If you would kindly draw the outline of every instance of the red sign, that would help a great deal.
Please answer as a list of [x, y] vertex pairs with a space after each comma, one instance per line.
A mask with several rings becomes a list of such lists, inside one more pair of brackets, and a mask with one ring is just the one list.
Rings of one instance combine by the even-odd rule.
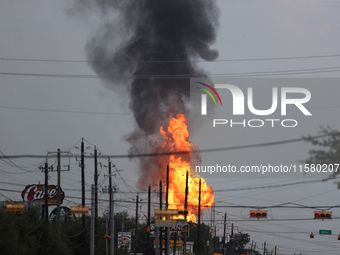
[[[38, 185], [34, 184], [32, 185], [27, 185], [21, 194], [23, 201], [32, 201], [37, 202], [37, 201], [41, 202], [45, 205], [45, 185]], [[56, 185], [48, 185], [48, 193], [47, 191], [48, 199], [48, 204], [50, 205], [57, 204], [57, 196], [58, 190]], [[61, 204], [63, 200], [65, 195], [61, 188], [60, 189], [60, 202]]]

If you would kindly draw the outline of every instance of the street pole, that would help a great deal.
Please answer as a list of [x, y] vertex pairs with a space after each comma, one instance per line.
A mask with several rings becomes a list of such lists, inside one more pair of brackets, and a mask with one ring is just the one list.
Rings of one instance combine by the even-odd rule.
[[[184, 209], [187, 210], [187, 206], [188, 190], [188, 170], [186, 173], [186, 181], [185, 196], [185, 205]], [[185, 235], [184, 238], [183, 253], [183, 255], [187, 254], [186, 253], [186, 249], [187, 235], [188, 232], [183, 234]], [[185, 214], [185, 220], [187, 220], [187, 214]], [[188, 225], [187, 226], [188, 228]]]
[[138, 229], [138, 204], [139, 198], [139, 194], [137, 191], [136, 206], [136, 212], [135, 227], [135, 249], [134, 254], [137, 255], [137, 245]]
[[90, 237], [90, 255], [94, 255], [95, 254], [94, 250], [95, 244], [95, 236], [94, 232], [95, 218], [94, 212], [95, 210], [94, 205], [95, 189], [95, 185], [92, 184], [91, 187], [91, 220]]
[[226, 253], [226, 215], [227, 215], [225, 212], [224, 223], [224, 228], [223, 241], [223, 245], [222, 243], [223, 247], [223, 254], [225, 255]]
[[232, 223], [231, 229], [230, 242], [231, 242], [232, 254], [234, 254], [234, 237], [233, 232], [234, 224]]
[[[105, 242], [106, 246], [106, 253], [104, 254], [108, 255], [108, 240], [107, 238]], [[104, 233], [108, 233], [108, 220], [106, 215], [106, 232]]]
[[[81, 176], [82, 194], [82, 206], [85, 206], [85, 172], [84, 153], [84, 140], [82, 137], [81, 148]], [[85, 227], [86, 229], [85, 220], [85, 214], [82, 214], [82, 219], [83, 243], [83, 249], [84, 255], [86, 255], [86, 234]]]
[[[162, 227], [159, 227], [160, 243], [160, 254], [162, 255], [163, 253], [163, 238], [162, 233], [163, 235]], [[160, 180], [159, 186], [160, 190], [159, 193], [160, 191], [160, 209], [162, 209], [162, 180]], [[162, 219], [162, 217], [159, 218]]]
[[215, 228], [215, 230], [214, 233], [215, 231], [214, 236], [214, 254], [216, 251], [216, 225], [214, 226]]
[[[166, 188], [166, 207], [164, 208], [168, 209], [169, 203], [168, 198], [169, 200], [169, 162], [167, 165], [167, 171]], [[165, 254], [168, 255], [169, 255], [169, 227], [166, 227], [165, 230], [166, 231], [165, 234], [165, 247], [166, 251]]]
[[177, 231], [175, 231], [174, 238], [173, 254], [174, 255], [176, 255], [176, 247], [177, 235]]
[[197, 244], [197, 255], [201, 254], [200, 253], [200, 225], [201, 209], [201, 179], [200, 177], [199, 184], [199, 196], [198, 213], [198, 227]]
[[155, 226], [155, 242], [156, 240], [155, 249], [155, 255], [159, 255], [159, 227]]
[[[149, 228], [150, 230], [150, 218], [151, 214], [150, 216], [151, 204], [151, 186], [149, 183], [148, 190], [148, 210], [147, 221], [147, 225]], [[147, 253], [149, 255], [151, 255], [151, 247], [150, 236], [150, 232], [151, 231], [147, 232], [147, 246], [148, 244]]]
[[114, 194], [115, 190], [111, 188], [111, 199], [112, 197], [111, 206], [111, 222], [110, 220], [111, 225], [110, 227], [111, 231], [110, 236], [111, 234], [110, 245], [110, 255], [113, 255], [114, 253], [114, 243], [115, 238], [114, 233], [115, 235], [114, 230]]
[[46, 159], [45, 166], [45, 195], [44, 193], [45, 197], [45, 220], [48, 224], [48, 163]]
[[111, 166], [111, 162], [109, 157], [108, 161], [109, 167], [109, 188], [110, 196], [109, 194], [110, 201], [109, 206], [110, 204], [110, 237], [111, 235], [110, 244], [110, 255], [113, 255], [114, 253], [114, 190], [112, 187], [112, 181]]
[[276, 245], [275, 248], [274, 255], [276, 255], [276, 251], [277, 247]]
[[266, 242], [264, 242], [264, 255], [266, 254]]
[[57, 168], [58, 174], [57, 172], [58, 177], [57, 184], [58, 188], [57, 193], [57, 220], [56, 218], [57, 224], [57, 233], [58, 239], [60, 239], [61, 233], [61, 228], [60, 211], [60, 196], [61, 174], [61, 170], [60, 149], [57, 149], [57, 160], [58, 158]]
[[98, 176], [97, 159], [97, 149], [95, 145], [94, 152], [94, 169], [95, 171], [94, 176], [95, 194], [95, 207], [94, 205], [95, 211], [95, 234], [94, 236], [95, 244], [98, 245]]

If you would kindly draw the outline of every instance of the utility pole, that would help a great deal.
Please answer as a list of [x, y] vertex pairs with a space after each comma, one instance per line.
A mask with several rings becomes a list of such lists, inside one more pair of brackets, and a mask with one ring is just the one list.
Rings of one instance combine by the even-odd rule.
[[[57, 153], [57, 205], [56, 223], [57, 225], [57, 238], [60, 239], [61, 233], [61, 223], [60, 216], [61, 192], [61, 171], [67, 171], [71, 170], [69, 166], [68, 170], [61, 170], [61, 153], [69, 153], [67, 152], [61, 152], [60, 149], [57, 149], [57, 152], [48, 152], [48, 154], [54, 153], [53, 154]], [[46, 167], [52, 171], [53, 171], [53, 166], [49, 166], [51, 167]], [[46, 176], [45, 177], [46, 179]]]
[[176, 255], [176, 249], [177, 235], [177, 231], [175, 231], [174, 238], [173, 253], [175, 255]]
[[253, 252], [253, 242], [252, 240], [251, 249], [251, 255]]
[[215, 203], [211, 208], [211, 222], [210, 229], [212, 235], [213, 233], [214, 226], [215, 220]]
[[[84, 153], [84, 140], [82, 137], [81, 148], [81, 172], [82, 198], [82, 206], [85, 206], [85, 172]], [[83, 247], [84, 255], [86, 255], [86, 234], [85, 227], [86, 229], [85, 218], [85, 214], [82, 214], [82, 226], [83, 236]]]
[[53, 166], [48, 167], [48, 162], [46, 158], [45, 165], [43, 166], [39, 166], [39, 169], [43, 171], [44, 171], [45, 177], [44, 194], [44, 205], [42, 205], [43, 212], [42, 213], [42, 218], [45, 218], [46, 222], [48, 222], [48, 216], [49, 218], [48, 209], [48, 194], [49, 196], [48, 187], [48, 172], [49, 168], [52, 172], [53, 170]]
[[95, 194], [95, 202], [94, 200], [95, 206], [94, 204], [95, 212], [95, 236], [94, 234], [95, 245], [98, 245], [98, 237], [97, 239], [98, 233], [98, 176], [97, 159], [97, 149], [95, 145], [94, 152], [94, 169], [95, 171], [94, 176]]
[[[184, 209], [187, 210], [187, 206], [188, 190], [188, 170], [186, 173], [186, 181], [185, 196], [185, 205]], [[183, 253], [185, 255], [186, 253], [186, 249], [187, 233], [189, 232], [183, 234], [185, 235], [184, 238]], [[187, 214], [185, 214], [185, 220], [187, 220]], [[188, 225], [187, 226], [188, 228]], [[187, 230], [188, 232], [188, 229]]]
[[94, 209], [95, 211], [94, 205], [95, 189], [95, 185], [91, 185], [91, 220], [90, 237], [90, 255], [94, 255], [95, 253], [95, 228], [95, 220]]
[[48, 163], [46, 159], [45, 166], [45, 192], [44, 197], [45, 195], [45, 220], [48, 224]]
[[[149, 183], [148, 190], [148, 210], [147, 221], [147, 225], [150, 231], [150, 218], [151, 214], [150, 216], [151, 204], [151, 186]], [[147, 232], [147, 246], [148, 244], [147, 253], [149, 255], [151, 255], [151, 247], [150, 236], [150, 232], [151, 231]]]
[[[164, 208], [168, 209], [169, 203], [168, 199], [169, 197], [169, 163], [168, 161], [167, 167], [167, 171], [166, 188], [166, 207]], [[169, 255], [169, 229], [171, 228], [167, 227], [165, 229], [166, 233], [165, 231], [165, 254], [168, 255]]]
[[61, 167], [60, 150], [58, 147], [57, 152], [57, 173], [58, 178], [57, 183], [58, 188], [57, 193], [57, 220], [56, 218], [57, 224], [57, 235], [60, 240], [61, 230], [60, 212], [60, 196], [61, 174]]
[[[162, 233], [163, 235], [162, 227], [159, 228], [160, 238], [159, 237], [160, 241], [160, 254], [162, 255], [163, 253], [163, 240]], [[160, 189], [159, 193], [160, 195], [160, 209], [162, 209], [162, 181], [161, 179], [159, 185]], [[160, 219], [162, 219], [161, 217]]]
[[109, 157], [108, 161], [109, 169], [109, 190], [110, 196], [109, 194], [110, 204], [109, 202], [110, 210], [110, 237], [111, 235], [110, 244], [110, 255], [113, 255], [114, 253], [114, 199], [114, 191], [112, 187], [112, 179], [111, 166], [111, 162]]
[[224, 221], [224, 228], [223, 241], [223, 245], [222, 243], [223, 247], [223, 255], [227, 254], [226, 253], [226, 215], [227, 215], [225, 212]]
[[216, 251], [216, 225], [213, 227], [215, 228], [214, 233], [214, 254]]
[[266, 242], [264, 242], [264, 253], [263, 254], [265, 255], [266, 253]]
[[232, 252], [233, 255], [234, 253], [234, 240], [233, 231], [234, 225], [232, 222], [231, 231], [230, 240]]
[[139, 198], [139, 194], [137, 191], [136, 206], [136, 212], [135, 227], [135, 249], [134, 254], [137, 255], [137, 245], [138, 229], [138, 206]]
[[197, 254], [195, 251], [195, 254], [199, 255], [200, 253], [200, 225], [201, 209], [201, 179], [200, 177], [199, 184], [199, 196], [198, 213], [198, 227], [197, 244]]

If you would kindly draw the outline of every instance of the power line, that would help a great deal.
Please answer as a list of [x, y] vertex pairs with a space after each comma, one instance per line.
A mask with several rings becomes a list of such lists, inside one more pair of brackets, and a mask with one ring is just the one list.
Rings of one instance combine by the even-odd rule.
[[[36, 108], [20, 107], [4, 106], [0, 106], [0, 108], [5, 109], [23, 110], [36, 111], [48, 112], [67, 113], [86, 114], [105, 115], [117, 115], [130, 116], [134, 113], [128, 112], [123, 113], [113, 112], [96, 112], [84, 111], [64, 110], [46, 109]], [[340, 105], [337, 105], [333, 106], [314, 107], [310, 107], [307, 109], [326, 109], [339, 108], [340, 106]], [[228, 113], [230, 112], [216, 112], [216, 114]], [[297, 109], [287, 109], [288, 111], [293, 110], [299, 110]]]
[[[262, 208], [271, 208], [292, 209], [313, 209], [326, 208], [330, 209], [335, 208], [340, 208], [340, 204], [338, 205], [332, 205], [312, 206], [308, 206], [291, 203], [285, 203], [288, 204], [292, 204], [295, 206], [288, 206], [284, 204], [278, 205], [274, 205], [270, 206], [270, 205], [263, 206], [255, 205], [257, 206], [251, 205], [225, 205], [219, 206], [215, 205], [216, 208], [257, 208], [255, 209]], [[277, 220], [281, 221], [294, 220], [314, 220], [316, 219], [305, 218], [301, 218], [299, 219], [295, 218], [293, 219], [270, 219], [270, 221]], [[114, 201], [117, 202], [132, 204], [135, 204], [135, 201], [134, 201], [118, 199]], [[7, 189], [0, 188], [0, 191], [5, 191], [9, 192], [22, 193], [22, 191]], [[68, 197], [68, 198], [75, 199], [81, 199], [81, 197], [69, 196]], [[104, 202], [108, 202], [108, 199], [99, 199], [99, 201]], [[149, 202], [145, 201], [140, 201], [140, 204], [146, 204]], [[157, 205], [158, 205], [158, 202], [153, 202], [150, 204]], [[243, 219], [239, 220], [232, 220], [235, 221], [249, 221]], [[197, 204], [192, 205], [190, 204], [188, 206], [198, 207], [197, 206]], [[332, 219], [340, 219], [340, 217], [332, 217]], [[86, 200], [91, 201], [91, 198], [85, 198]], [[251, 219], [248, 220], [250, 221], [254, 221]], [[218, 221], [224, 221], [222, 220], [215, 220]], [[175, 205], [177, 204], [172, 204]]]
[[74, 60], [42, 59], [20, 58], [0, 58], [0, 61], [14, 61], [37, 62], [55, 62], [78, 63], [119, 63], [123, 62], [142, 63], [172, 63], [203, 62], [209, 63], [214, 62], [233, 62], [256, 61], [262, 61], [285, 60], [304, 59], [308, 59], [329, 58], [340, 57], [340, 54], [330, 54], [328, 55], [318, 55], [300, 56], [282, 57], [260, 58], [256, 58], [226, 59], [210, 61], [202, 60], [173, 60], [163, 61], [159, 60], [155, 61], [137, 61], [139, 60], [133, 61], [121, 61], [99, 60]]
[[[97, 158], [104, 158], [108, 157], [113, 158], [131, 158], [150, 157], [163, 156], [176, 155], [180, 155], [192, 153], [205, 153], [221, 151], [227, 151], [245, 149], [270, 146], [279, 145], [297, 142], [304, 141], [306, 138], [297, 138], [295, 139], [291, 139], [272, 142], [253, 144], [244, 145], [227, 147], [207, 149], [187, 151], [168, 152], [160, 153], [133, 154], [129, 155], [128, 154], [116, 155], [98, 155]], [[45, 158], [47, 155], [41, 155], [24, 154], [20, 155], [14, 155], [0, 156], [0, 159], [5, 158]], [[325, 137], [332, 135], [333, 134], [323, 134], [325, 135], [310, 136], [307, 138], [315, 139]], [[77, 154], [70, 154], [67, 156], [74, 158], [78, 158], [81, 156]], [[92, 155], [85, 155], [84, 158], [92, 158]]]
[[[81, 111], [63, 110], [44, 109], [35, 108], [17, 107], [4, 106], [0, 106], [0, 108], [7, 109], [27, 110], [36, 111], [50, 112], [69, 113], [86, 114], [90, 114], [109, 115], [132, 115], [132, 113], [122, 113], [104, 112], [97, 112]], [[339, 105], [338, 107], [340, 107]]]
[[[101, 78], [120, 79], [124, 80], [129, 79], [150, 79], [148, 78], [157, 79], [178, 79], [201, 78], [209, 78], [205, 75], [197, 75], [187, 74], [171, 75], [173, 74], [165, 75], [156, 75], [152, 74], [148, 75], [130, 75], [124, 76], [120, 74], [115, 74], [111, 75], [107, 74], [89, 75], [65, 74], [53, 74], [31, 73], [26, 73], [4, 72], [0, 72], [0, 75], [19, 76], [41, 77], [58, 78]], [[338, 72], [340, 71], [340, 67], [325, 67], [323, 68], [295, 69], [287, 70], [266, 71], [252, 72], [231, 73], [211, 74], [210, 73], [209, 77], [235, 77], [268, 76], [283, 75], [306, 74], [313, 73]]]
[[273, 185], [264, 186], [254, 187], [238, 188], [226, 189], [214, 190], [214, 192], [223, 192], [230, 191], [247, 190], [253, 190], [258, 189], [273, 188], [282, 187], [296, 185], [308, 183], [322, 182], [335, 178], [326, 178], [324, 179], [308, 181], [303, 181], [292, 183], [283, 184]]

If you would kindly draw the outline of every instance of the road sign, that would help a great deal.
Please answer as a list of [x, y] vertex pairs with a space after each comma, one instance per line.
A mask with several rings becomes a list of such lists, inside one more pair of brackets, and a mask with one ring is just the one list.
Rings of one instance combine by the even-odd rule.
[[[176, 240], [176, 247], [178, 248], [182, 248], [183, 246], [183, 240]], [[170, 240], [170, 248], [173, 248], [174, 244], [174, 240]], [[162, 240], [162, 244], [164, 248], [165, 246], [165, 240]], [[153, 241], [154, 248], [155, 248], [156, 242], [156, 240]]]
[[331, 235], [332, 233], [332, 231], [330, 230], [319, 230], [319, 234], [322, 235]]
[[160, 227], [174, 227], [180, 225], [185, 225], [187, 224], [186, 220], [176, 219], [171, 219], [167, 220], [155, 220], [155, 226]]
[[[180, 226], [171, 227], [170, 230], [170, 235], [171, 237], [175, 236], [175, 232], [177, 232], [177, 237], [184, 237], [186, 235], [188, 238], [189, 236], [189, 231], [188, 233], [184, 233], [184, 227], [188, 227], [188, 225], [184, 226], [185, 225], [178, 225]], [[165, 227], [161, 227], [159, 228], [163, 230], [162, 232], [162, 236], [165, 236], [166, 230], [166, 228]]]

